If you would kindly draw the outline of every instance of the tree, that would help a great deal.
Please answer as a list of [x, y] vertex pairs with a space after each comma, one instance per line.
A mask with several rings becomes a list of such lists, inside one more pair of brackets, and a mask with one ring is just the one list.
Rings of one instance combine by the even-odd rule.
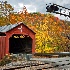
[[[12, 13], [14, 9], [11, 5], [6, 2], [8, 1], [2, 2], [4, 1], [0, 1], [0, 17], [5, 17], [5, 20], [8, 24], [9, 22], [10, 16], [9, 18], [10, 13]], [[3, 21], [3, 20], [2, 19], [2, 21]]]

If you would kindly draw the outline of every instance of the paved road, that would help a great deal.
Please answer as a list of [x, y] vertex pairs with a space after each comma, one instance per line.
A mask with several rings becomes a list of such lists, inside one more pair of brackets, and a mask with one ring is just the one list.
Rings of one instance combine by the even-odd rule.
[[53, 66], [58, 65], [60, 65], [58, 67], [59, 69], [63, 69], [70, 70], [70, 57], [65, 57], [61, 58], [32, 58], [29, 60], [37, 60], [47, 62], [52, 64]]

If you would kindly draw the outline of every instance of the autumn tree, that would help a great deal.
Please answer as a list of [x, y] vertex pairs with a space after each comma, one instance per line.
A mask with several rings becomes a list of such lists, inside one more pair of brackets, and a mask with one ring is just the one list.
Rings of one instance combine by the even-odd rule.
[[[2, 20], [0, 20], [1, 21], [1, 25], [5, 25], [6, 23], [9, 23], [9, 20], [10, 18], [9, 15], [10, 13], [13, 12], [14, 8], [10, 4], [7, 3], [7, 1], [4, 2], [4, 1], [0, 1], [0, 18], [2, 18]], [[6, 22], [6, 23], [5, 22]]]
[[[17, 23], [22, 22], [25, 24], [36, 33], [35, 37], [36, 41], [35, 39], [36, 43], [35, 41], [36, 51], [38, 53], [46, 53], [53, 52], [51, 53], [55, 52], [70, 51], [69, 49], [70, 47], [70, 42], [69, 38], [70, 34], [69, 35], [70, 31], [70, 26], [65, 23], [67, 22], [63, 22], [65, 21], [59, 19], [58, 17], [54, 17], [53, 15], [49, 14], [43, 14], [39, 12], [32, 13], [28, 13], [26, 8], [24, 5], [23, 10], [23, 11], [16, 13], [12, 12], [14, 13], [9, 13], [9, 15], [6, 14], [8, 18], [6, 18], [6, 17], [2, 15], [0, 18], [0, 22], [6, 24], [7, 24], [8, 22], [6, 22], [6, 19], [10, 18], [9, 21], [9, 24], [10, 23], [13, 24]], [[10, 10], [13, 11], [13, 10], [14, 9]]]
[[[70, 43], [70, 41], [67, 39], [67, 37], [62, 36], [62, 33], [66, 34], [66, 32], [64, 31], [66, 26], [67, 27], [67, 25], [63, 21], [61, 21], [53, 16], [49, 14], [43, 20], [40, 21], [44, 21], [40, 24], [40, 23], [36, 23], [40, 25], [37, 25], [38, 30], [37, 30], [38, 32], [36, 33], [36, 45], [37, 45], [36, 50], [41, 53], [41, 52], [44, 53], [44, 52], [47, 53], [47, 52], [64, 52], [64, 51], [67, 51], [67, 49], [66, 48], [69, 46]], [[68, 31], [67, 33], [69, 33]], [[67, 42], [69, 42], [67, 43]], [[65, 48], [63, 49], [63, 48]], [[68, 30], [69, 31], [69, 30]], [[66, 42], [66, 43], [65, 42]], [[65, 49], [66, 49], [66, 50]]]

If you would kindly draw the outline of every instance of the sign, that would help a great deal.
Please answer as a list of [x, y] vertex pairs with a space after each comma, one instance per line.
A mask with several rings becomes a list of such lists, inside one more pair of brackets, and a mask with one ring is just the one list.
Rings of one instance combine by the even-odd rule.
[[22, 26], [19, 28], [18, 28], [22, 33]]

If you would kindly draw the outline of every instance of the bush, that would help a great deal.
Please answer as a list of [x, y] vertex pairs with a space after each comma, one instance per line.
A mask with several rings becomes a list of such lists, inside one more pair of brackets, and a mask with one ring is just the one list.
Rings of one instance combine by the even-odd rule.
[[10, 63], [15, 60], [16, 62], [17, 58], [15, 56], [5, 55], [4, 57], [0, 62], [0, 66], [3, 66]]

